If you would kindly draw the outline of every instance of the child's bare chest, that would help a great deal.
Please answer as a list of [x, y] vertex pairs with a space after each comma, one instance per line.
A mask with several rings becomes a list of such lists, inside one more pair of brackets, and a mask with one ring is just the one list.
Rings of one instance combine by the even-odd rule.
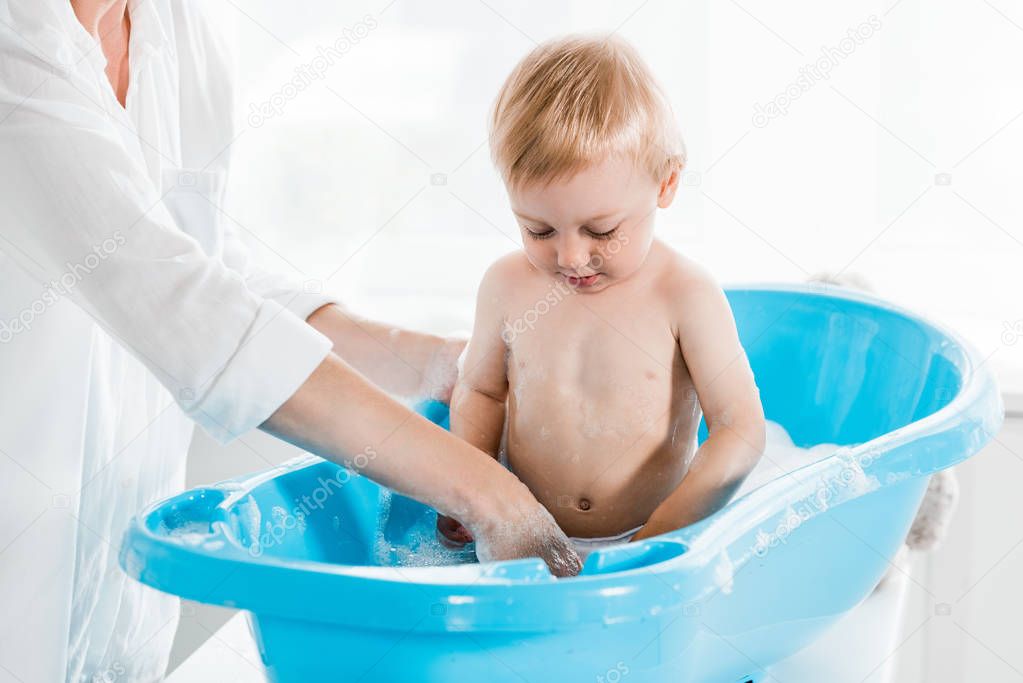
[[662, 304], [624, 296], [609, 297], [606, 291], [597, 296], [574, 294], [553, 305], [526, 307], [518, 327], [519, 333], [507, 335], [509, 387], [519, 395], [532, 390], [543, 391], [546, 399], [555, 394], [614, 403], [623, 401], [637, 409], [645, 404], [665, 405], [682, 376], [688, 377], [671, 322]]

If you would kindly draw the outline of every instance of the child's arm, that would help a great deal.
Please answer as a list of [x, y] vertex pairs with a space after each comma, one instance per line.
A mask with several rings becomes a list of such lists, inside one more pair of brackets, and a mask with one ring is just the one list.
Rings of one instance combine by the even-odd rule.
[[508, 385], [506, 363], [507, 346], [502, 336], [506, 306], [505, 297], [507, 267], [503, 258], [488, 269], [479, 287], [473, 332], [466, 349], [462, 366], [453, 392], [451, 404], [451, 431], [457, 436], [496, 458], [503, 429]]
[[[487, 271], [479, 288], [473, 334], [466, 349], [461, 370], [452, 395], [450, 415], [451, 432], [481, 450], [497, 458], [505, 417], [505, 405], [508, 389], [506, 366], [507, 348], [502, 336], [505, 309], [503, 295], [505, 278], [501, 276], [504, 269], [500, 260]], [[472, 540], [471, 535], [454, 519], [440, 515], [438, 519], [438, 529], [445, 538], [456, 543], [464, 543]]]
[[680, 528], [705, 518], [725, 505], [761, 457], [765, 446], [765, 422], [758, 391], [745, 353], [740, 344], [731, 311], [723, 292], [711, 276], [699, 270], [695, 277], [691, 276], [678, 283], [681, 302], [677, 308], [686, 318], [678, 327], [680, 349], [692, 377], [708, 428], [708, 437], [700, 447], [687, 474], [679, 485], [655, 510], [633, 540], [638, 540]]

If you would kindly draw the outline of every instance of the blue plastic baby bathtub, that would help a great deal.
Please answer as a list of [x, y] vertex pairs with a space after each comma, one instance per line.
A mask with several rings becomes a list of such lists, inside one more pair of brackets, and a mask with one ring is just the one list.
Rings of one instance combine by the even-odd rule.
[[[539, 560], [432, 567], [415, 567], [418, 552], [435, 562], [422, 531], [432, 529], [433, 511], [311, 455], [261, 473], [182, 494], [143, 511], [126, 533], [120, 558], [125, 571], [145, 584], [189, 599], [247, 609], [268, 674], [275, 681], [609, 682], [735, 682], [760, 680], [771, 665], [802, 648], [873, 590], [905, 536], [931, 475], [976, 453], [998, 430], [1004, 413], [996, 386], [973, 352], [957, 338], [909, 313], [867, 296], [822, 286], [730, 288], [727, 293], [758, 383], [767, 417], [783, 425], [799, 447], [825, 442], [847, 444], [832, 455], [765, 484], [701, 522], [657, 538], [593, 553], [578, 578], [555, 580]], [[434, 404], [428, 416], [441, 423], [447, 415]]]

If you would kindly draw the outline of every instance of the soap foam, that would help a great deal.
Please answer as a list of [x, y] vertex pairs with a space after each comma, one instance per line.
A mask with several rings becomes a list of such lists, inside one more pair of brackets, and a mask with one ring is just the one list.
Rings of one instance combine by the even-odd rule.
[[[472, 563], [478, 558], [482, 561], [505, 559], [491, 545], [470, 543], [461, 548], [448, 548], [437, 538], [436, 513], [428, 511], [398, 538], [386, 538], [384, 533], [390, 505], [390, 495], [386, 492], [381, 502], [380, 521], [376, 532], [375, 561], [377, 565], [387, 567], [415, 567], [446, 566]], [[734, 496], [738, 497], [790, 472], [831, 456], [840, 446], [833, 444], [820, 444], [807, 448], [796, 447], [787, 432], [779, 423], [767, 421], [765, 454]], [[544, 508], [534, 513], [538, 517], [531, 523], [516, 522], [494, 532], [491, 543], [502, 547], [514, 539], [517, 552], [523, 556], [544, 557], [558, 567], [557, 573], [565, 573], [578, 562], [568, 544], [564, 548], [551, 546], [551, 526], [555, 524], [553, 518]], [[843, 485], [849, 493], [859, 493], [877, 485], [876, 479], [866, 476], [855, 458], [850, 457], [847, 468], [850, 473]], [[732, 561], [721, 557], [720, 577], [722, 584], [728, 584]], [[790, 510], [790, 516], [797, 516], [796, 510]], [[530, 532], [523, 537], [523, 529]], [[827, 506], [827, 501], [821, 501], [821, 505]]]
[[783, 426], [773, 421], [766, 421], [765, 440], [765, 450], [762, 457], [737, 491], [734, 497], [739, 497], [771, 481], [800, 468], [826, 458], [833, 454], [841, 446], [827, 443], [815, 445], [809, 448], [797, 447]]

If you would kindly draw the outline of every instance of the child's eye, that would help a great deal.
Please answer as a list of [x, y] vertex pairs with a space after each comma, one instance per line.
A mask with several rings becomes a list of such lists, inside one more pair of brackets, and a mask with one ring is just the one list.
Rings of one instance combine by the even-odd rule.
[[612, 238], [616, 233], [619, 229], [620, 225], [605, 232], [598, 232], [587, 228], [587, 232], [595, 239], [602, 240], [608, 240]]
[[525, 232], [529, 234], [529, 236], [535, 239], [540, 240], [547, 239], [551, 237], [555, 234], [555, 230], [548, 228], [547, 230], [540, 232], [535, 231], [527, 227], [523, 226]]

